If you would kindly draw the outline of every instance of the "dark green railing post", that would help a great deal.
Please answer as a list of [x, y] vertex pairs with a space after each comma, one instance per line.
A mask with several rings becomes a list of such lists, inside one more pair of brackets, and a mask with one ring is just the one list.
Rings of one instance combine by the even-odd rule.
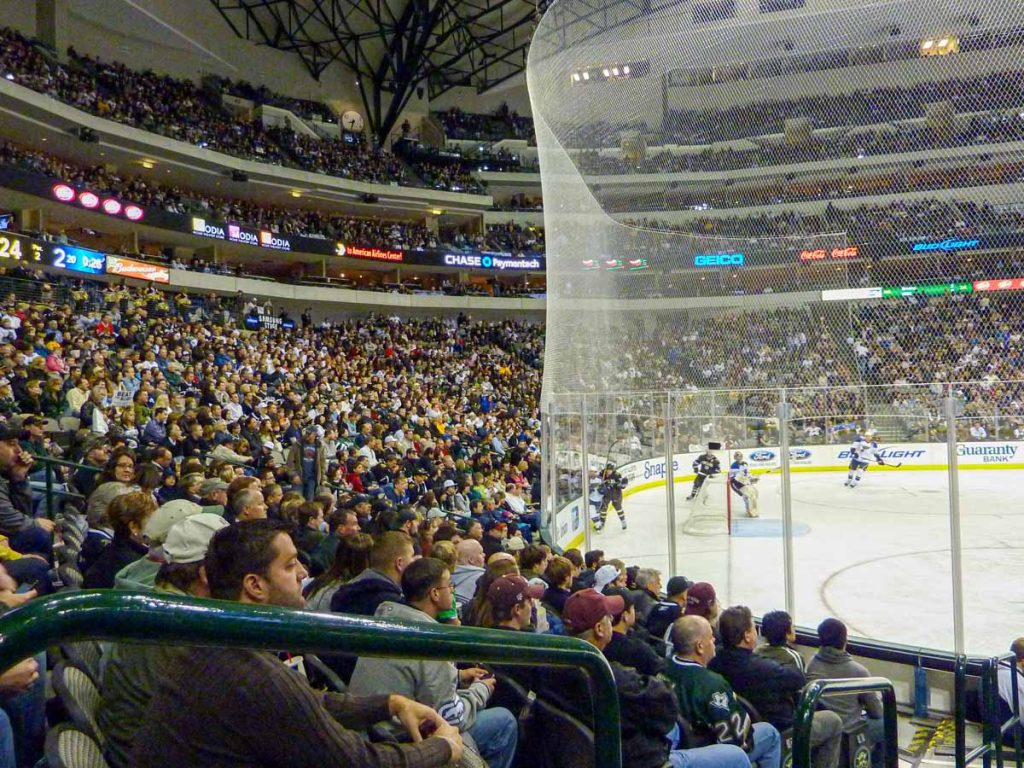
[[34, 600], [0, 617], [0, 671], [55, 644], [85, 639], [278, 650], [284, 648], [314, 652], [349, 652], [368, 656], [427, 658], [452, 661], [471, 660], [512, 665], [545, 665], [580, 668], [591, 678], [593, 691], [595, 768], [622, 768], [619, 701], [609, 662], [596, 647], [574, 638], [375, 619], [149, 593], [111, 590], [64, 593]]
[[966, 689], [967, 685], [967, 657], [963, 654], [958, 654], [955, 659], [954, 680], [954, 755], [956, 768], [965, 768], [967, 761], [966, 741], [967, 705]]
[[55, 513], [53, 507], [53, 503], [54, 489], [53, 466], [51, 462], [44, 462], [45, 471], [46, 503], [47, 517], [51, 520], [55, 518]]
[[822, 695], [856, 695], [869, 692], [877, 692], [881, 694], [883, 706], [884, 735], [883, 750], [883, 764], [885, 768], [898, 768], [898, 741], [896, 699], [892, 683], [885, 678], [870, 677], [866, 678], [830, 679], [816, 680], [806, 686], [796, 712], [793, 733], [793, 768], [812, 768], [811, 755], [811, 730], [814, 714]]
[[994, 672], [991, 659], [987, 659], [984, 664], [984, 668], [981, 678], [981, 693], [983, 713], [982, 734], [982, 742], [983, 751], [982, 756], [984, 768], [990, 768], [992, 760], [992, 748], [998, 749], [993, 732], [994, 723], [998, 716], [993, 716], [992, 705], [992, 677]]

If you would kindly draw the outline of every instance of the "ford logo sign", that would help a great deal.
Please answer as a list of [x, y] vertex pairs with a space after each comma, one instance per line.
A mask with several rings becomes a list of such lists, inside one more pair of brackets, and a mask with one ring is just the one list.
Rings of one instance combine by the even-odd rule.
[[796, 460], [805, 460], [811, 458], [811, 451], [805, 448], [790, 448], [790, 458]]
[[750, 460], [758, 462], [765, 462], [773, 460], [775, 457], [775, 452], [768, 450], [757, 450], [750, 453]]

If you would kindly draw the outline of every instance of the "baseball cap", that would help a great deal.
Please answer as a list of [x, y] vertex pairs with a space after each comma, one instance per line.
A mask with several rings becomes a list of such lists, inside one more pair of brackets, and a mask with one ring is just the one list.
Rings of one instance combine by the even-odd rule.
[[605, 564], [599, 568], [595, 574], [595, 581], [594, 588], [599, 592], [603, 592], [606, 587], [620, 576], [619, 571], [616, 566], [609, 564]]
[[529, 584], [523, 577], [515, 574], [507, 574], [492, 582], [487, 593], [487, 597], [494, 607], [503, 611], [507, 611], [522, 602], [527, 598], [539, 599], [544, 596], [545, 591], [543, 587]]
[[169, 530], [178, 522], [190, 516], [202, 512], [202, 507], [186, 499], [175, 499], [161, 506], [151, 515], [144, 527], [144, 534], [150, 542], [159, 544], [166, 541]]
[[525, 549], [526, 543], [522, 536], [513, 535], [509, 535], [506, 542], [506, 549], [510, 552], [519, 552]]
[[672, 596], [681, 594], [694, 586], [694, 582], [688, 579], [684, 576], [675, 576], [668, 580], [666, 587], [666, 595]]
[[444, 489], [455, 487], [456, 483], [450, 479], [448, 479], [443, 482], [442, 487]]
[[200, 562], [205, 558], [211, 539], [218, 530], [228, 526], [227, 521], [219, 515], [211, 513], [198, 513], [179, 521], [171, 527], [164, 544], [164, 551], [169, 563], [178, 564], [186, 564]]
[[687, 615], [702, 615], [708, 612], [716, 599], [716, 593], [714, 588], [710, 583], [704, 582], [699, 582], [690, 587], [688, 592], [687, 603], [684, 613]]
[[626, 608], [623, 600], [619, 595], [605, 596], [592, 589], [585, 589], [571, 595], [564, 604], [562, 615], [563, 621], [573, 634], [579, 634], [591, 629], [606, 616], [615, 616], [621, 614]]
[[43, 417], [35, 415], [28, 415], [22, 420], [21, 424], [22, 428], [26, 428], [32, 426], [44, 425], [45, 421]]
[[484, 524], [484, 530], [488, 531], [500, 528], [500, 529], [504, 529], [507, 525], [505, 523], [496, 518], [491, 518]]
[[0, 427], [0, 442], [5, 441], [20, 440], [22, 435], [22, 429], [9, 422]]
[[218, 491], [225, 491], [229, 488], [228, 484], [218, 478], [211, 478], [204, 480], [200, 487], [200, 494], [203, 496]]

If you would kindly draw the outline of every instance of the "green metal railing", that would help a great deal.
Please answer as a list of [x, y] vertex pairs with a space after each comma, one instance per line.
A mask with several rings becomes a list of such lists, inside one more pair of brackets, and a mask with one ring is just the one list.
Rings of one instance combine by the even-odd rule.
[[869, 692], [879, 692], [882, 698], [884, 727], [883, 760], [884, 768], [899, 768], [896, 698], [892, 683], [887, 679], [876, 677], [860, 678], [817, 680], [806, 686], [796, 712], [793, 733], [793, 768], [811, 768], [811, 730], [813, 717], [820, 699], [824, 695], [856, 695]]
[[45, 472], [45, 489], [44, 506], [47, 518], [54, 519], [56, 515], [55, 499], [59, 497], [81, 499], [86, 499], [80, 494], [55, 488], [55, 474], [54, 467], [61, 466], [76, 470], [80, 469], [101, 470], [102, 468], [67, 461], [48, 456], [34, 456], [35, 462], [43, 465]]
[[[1013, 748], [1016, 766], [1022, 766], [1022, 736], [1021, 732], [1019, 679], [1015, 667], [1016, 659], [1013, 653], [979, 660], [968, 659], [965, 655], [957, 655], [954, 672], [955, 727], [954, 744], [955, 761], [957, 768], [964, 768], [981, 756], [985, 768], [989, 768], [994, 755], [997, 767], [1002, 768], [1004, 763], [1002, 750], [1004, 737], [1012, 732], [1014, 740]], [[966, 745], [967, 679], [972, 670], [976, 670], [981, 681], [982, 743], [968, 752]], [[1011, 666], [1011, 717], [1004, 722], [1000, 718], [1000, 697], [998, 685], [998, 669], [1003, 662]]]
[[452, 661], [471, 660], [512, 665], [545, 665], [580, 668], [591, 678], [593, 691], [595, 768], [621, 768], [620, 712], [616, 687], [609, 664], [597, 647], [573, 638], [432, 624], [408, 623], [299, 611], [288, 609], [129, 591], [87, 591], [55, 595], [30, 601], [0, 618], [0, 669], [4, 669], [51, 646], [78, 640], [130, 641], [162, 644], [195, 645], [279, 650], [284, 648], [314, 652], [349, 652], [367, 656], [427, 658]]

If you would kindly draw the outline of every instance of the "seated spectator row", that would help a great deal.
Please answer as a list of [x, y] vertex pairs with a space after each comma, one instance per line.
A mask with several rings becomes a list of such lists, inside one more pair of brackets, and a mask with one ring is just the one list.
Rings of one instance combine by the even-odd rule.
[[[61, 64], [46, 51], [16, 31], [6, 28], [0, 30], [0, 68], [8, 79], [93, 114], [201, 147], [205, 147], [246, 159], [374, 183], [395, 183], [444, 189], [459, 186], [462, 191], [470, 188], [462, 179], [438, 174], [430, 167], [411, 174], [399, 160], [381, 148], [329, 138], [313, 139], [284, 127], [266, 128], [259, 121], [243, 120], [224, 109], [217, 94], [208, 93], [191, 82], [157, 74], [151, 71], [138, 72], [118, 63], [107, 63], [69, 49], [68, 65]], [[483, 188], [475, 183], [470, 189], [479, 192]]]
[[3, 142], [0, 146], [0, 163], [18, 166], [72, 184], [111, 194], [143, 206], [161, 208], [170, 212], [199, 215], [222, 221], [235, 222], [280, 233], [318, 237], [392, 248], [422, 249], [439, 247], [439, 242], [423, 223], [349, 217], [298, 208], [275, 208], [238, 198], [219, 197], [202, 192], [166, 185], [136, 176], [122, 176], [101, 165], [84, 168], [44, 153]]
[[739, 150], [730, 148], [714, 149], [709, 148], [697, 153], [676, 154], [666, 150], [648, 149], [649, 154], [638, 162], [631, 162], [626, 159], [599, 155], [596, 150], [583, 151], [573, 157], [582, 173], [597, 175], [685, 173], [739, 170], [852, 158], [860, 159], [885, 155], [1021, 141], [1024, 137], [1024, 119], [1016, 114], [997, 114], [970, 117], [965, 127], [949, 133], [938, 133], [930, 127], [897, 125], [839, 135], [817, 135], [802, 143], [767, 142], [753, 149]]
[[457, 107], [453, 107], [447, 111], [431, 113], [442, 122], [447, 139], [471, 139], [483, 141], [499, 141], [503, 139], [527, 139], [532, 145], [535, 141], [532, 118], [520, 115], [504, 103], [491, 114], [479, 114], [464, 111]]

